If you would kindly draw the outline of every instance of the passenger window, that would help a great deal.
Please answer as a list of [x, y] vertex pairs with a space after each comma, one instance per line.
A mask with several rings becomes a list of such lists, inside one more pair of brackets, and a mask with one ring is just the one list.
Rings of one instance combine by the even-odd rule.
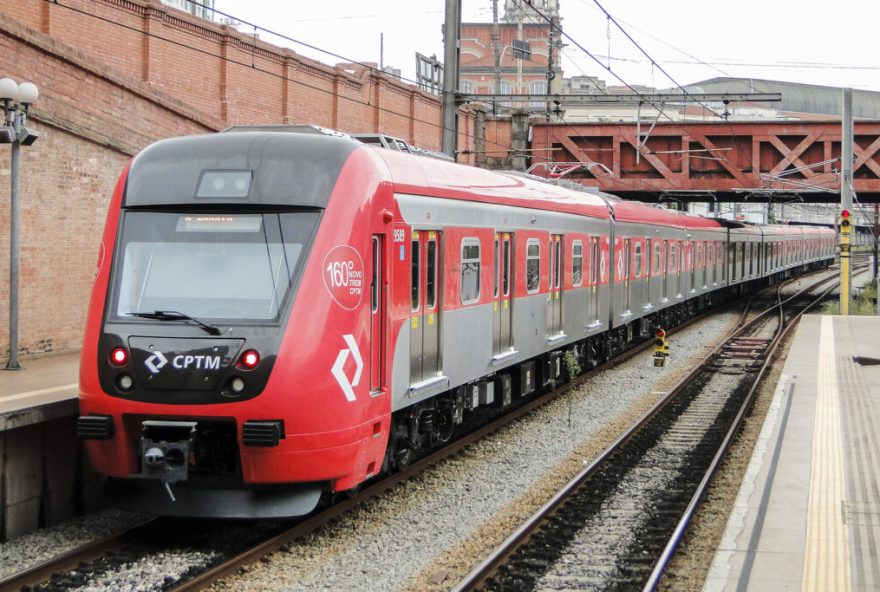
[[641, 243], [637, 242], [635, 244], [635, 279], [641, 278], [642, 273], [642, 247]]
[[420, 307], [420, 243], [418, 237], [418, 233], [414, 232], [411, 247], [411, 311], [418, 311]]
[[499, 248], [500, 248], [498, 236], [496, 235], [494, 242], [493, 275], [493, 297], [498, 297], [499, 291], [499, 274], [498, 272], [500, 260], [499, 259]]
[[582, 284], [583, 278], [583, 250], [582, 241], [577, 240], [573, 242], [572, 251], [572, 285], [579, 288]]
[[434, 238], [427, 242], [426, 275], [426, 309], [433, 309], [436, 303], [436, 294], [437, 258], [437, 242]]
[[538, 292], [540, 275], [540, 245], [537, 239], [529, 239], [527, 243], [527, 254], [526, 261], [527, 267], [526, 271], [527, 289], [528, 294]]
[[509, 296], [510, 292], [510, 276], [511, 254], [510, 247], [511, 243], [509, 238], [505, 237], [503, 244], [503, 249], [502, 253], [503, 261], [502, 286], [503, 296]]
[[472, 238], [465, 238], [462, 244], [461, 267], [461, 300], [462, 304], [467, 304], [479, 301], [480, 287], [480, 243], [478, 239]]

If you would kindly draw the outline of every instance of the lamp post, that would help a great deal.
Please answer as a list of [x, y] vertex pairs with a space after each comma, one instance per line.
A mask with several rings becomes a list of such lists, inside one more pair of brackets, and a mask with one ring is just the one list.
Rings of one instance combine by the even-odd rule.
[[7, 143], [11, 145], [11, 163], [10, 172], [11, 180], [10, 203], [10, 272], [9, 295], [9, 354], [5, 370], [19, 370], [21, 367], [18, 360], [18, 303], [20, 256], [19, 233], [20, 211], [20, 180], [19, 176], [20, 146], [30, 146], [37, 139], [38, 134], [25, 128], [29, 106], [37, 100], [39, 93], [36, 86], [28, 81], [20, 84], [9, 78], [1, 78], [0, 83], [0, 100], [3, 106], [3, 125], [0, 129], [0, 144]]

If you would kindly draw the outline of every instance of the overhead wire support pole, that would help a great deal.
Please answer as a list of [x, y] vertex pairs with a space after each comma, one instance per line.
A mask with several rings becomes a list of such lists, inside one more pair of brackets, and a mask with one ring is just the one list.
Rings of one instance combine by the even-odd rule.
[[460, 0], [446, 0], [445, 11], [444, 44], [444, 72], [442, 110], [442, 152], [456, 159], [458, 124], [458, 103], [457, 99], [458, 83], [459, 45], [461, 17], [461, 11]]
[[852, 206], [853, 148], [853, 128], [852, 93], [850, 88], [845, 88], [843, 92], [842, 123], [841, 172], [841, 199], [842, 215], [846, 224], [841, 223], [840, 232], [840, 315], [849, 315], [851, 299], [851, 270], [850, 235], [851, 229], [847, 219]]

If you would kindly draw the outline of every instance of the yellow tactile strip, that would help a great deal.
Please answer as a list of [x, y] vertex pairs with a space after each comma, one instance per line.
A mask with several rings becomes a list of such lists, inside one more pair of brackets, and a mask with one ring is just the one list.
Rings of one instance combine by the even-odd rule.
[[846, 591], [851, 589], [849, 561], [848, 530], [841, 514], [845, 496], [845, 486], [841, 432], [839, 396], [837, 384], [832, 318], [826, 315], [822, 318], [820, 334], [815, 423], [812, 450], [811, 480], [808, 507], [804, 572], [802, 590], [807, 591]]

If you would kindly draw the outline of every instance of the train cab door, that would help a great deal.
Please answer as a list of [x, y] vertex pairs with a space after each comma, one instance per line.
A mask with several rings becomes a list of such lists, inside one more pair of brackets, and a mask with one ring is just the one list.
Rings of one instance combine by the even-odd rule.
[[386, 346], [385, 325], [387, 306], [387, 281], [384, 257], [384, 241], [382, 235], [374, 235], [372, 239], [371, 306], [371, 336], [370, 385], [371, 392], [376, 393], [384, 389], [385, 385], [385, 350]]
[[434, 231], [413, 231], [411, 242], [411, 317], [410, 325], [411, 351], [411, 384], [416, 384], [437, 377], [440, 372], [441, 362], [440, 357], [441, 291], [439, 285], [440, 247], [441, 233]]
[[509, 233], [496, 233], [494, 244], [494, 259], [493, 316], [493, 357], [498, 357], [512, 350], [513, 346], [512, 337], [512, 325], [513, 303], [512, 296], [513, 276], [513, 235]]
[[563, 288], [562, 275], [564, 267], [563, 256], [563, 235], [550, 235], [550, 257], [548, 303], [548, 336], [552, 337], [562, 334], [563, 329], [562, 314], [562, 296]]

